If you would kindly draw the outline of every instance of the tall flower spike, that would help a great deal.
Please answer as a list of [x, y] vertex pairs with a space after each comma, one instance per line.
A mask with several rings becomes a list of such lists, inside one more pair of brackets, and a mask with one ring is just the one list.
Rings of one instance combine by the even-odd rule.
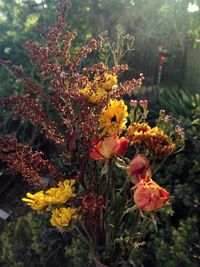
[[56, 177], [57, 180], [63, 180], [63, 175], [58, 169], [58, 167], [48, 160], [44, 159], [44, 154], [40, 151], [34, 151], [30, 146], [20, 143], [15, 137], [9, 136], [5, 136], [2, 138], [0, 138], [0, 160], [4, 161], [13, 173], [20, 172], [24, 179], [32, 185], [34, 185], [36, 189], [43, 187], [44, 185], [42, 177], [48, 173], [51, 177]]

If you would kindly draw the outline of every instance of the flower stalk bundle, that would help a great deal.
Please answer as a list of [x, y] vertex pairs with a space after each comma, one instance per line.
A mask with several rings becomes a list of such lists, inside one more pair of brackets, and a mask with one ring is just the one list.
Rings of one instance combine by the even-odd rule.
[[[26, 93], [2, 100], [5, 106], [14, 105], [13, 111], [14, 117], [19, 116], [23, 119], [29, 119], [34, 126], [40, 127], [41, 132], [55, 147], [55, 157], [60, 159], [58, 165], [44, 158], [44, 152], [35, 151], [28, 145], [21, 144], [15, 137], [7, 136], [0, 138], [0, 159], [4, 161], [13, 172], [19, 171], [29, 183], [35, 186], [36, 192], [27, 194], [23, 199], [33, 210], [49, 215], [50, 223], [61, 231], [72, 229], [74, 235], [80, 238], [88, 247], [98, 267], [98, 261], [109, 267], [128, 265], [130, 252], [141, 244], [149, 224], [155, 223], [156, 211], [164, 207], [166, 203], [170, 201], [170, 194], [154, 181], [155, 174], [170, 155], [182, 149], [184, 141], [184, 130], [179, 126], [174, 127], [173, 120], [162, 111], [156, 126], [152, 127], [147, 123], [148, 107], [148, 100], [131, 100], [127, 106], [122, 96], [130, 96], [135, 86], [140, 86], [143, 78], [129, 80], [120, 83], [121, 74], [129, 69], [127, 65], [119, 65], [120, 54], [119, 50], [113, 51], [114, 65], [109, 68], [105, 63], [109, 62], [104, 53], [110, 47], [108, 39], [101, 36], [100, 40], [92, 39], [89, 45], [83, 46], [78, 52], [72, 53], [72, 41], [77, 36], [75, 32], [69, 31], [65, 17], [68, 5], [61, 0], [58, 5], [58, 14], [56, 23], [43, 34], [43, 44], [33, 41], [27, 42], [25, 46], [33, 64], [37, 67], [38, 80], [43, 81], [41, 85], [28, 78], [23, 69], [16, 66], [7, 61], [1, 61], [3, 65], [16, 75], [26, 89]], [[105, 61], [91, 66], [82, 67], [84, 60], [97, 50]], [[127, 41], [127, 48], [133, 48], [130, 44], [131, 37], [121, 34], [122, 52]], [[53, 120], [45, 109], [50, 104], [55, 115]], [[51, 177], [49, 184], [45, 187], [43, 177]]]

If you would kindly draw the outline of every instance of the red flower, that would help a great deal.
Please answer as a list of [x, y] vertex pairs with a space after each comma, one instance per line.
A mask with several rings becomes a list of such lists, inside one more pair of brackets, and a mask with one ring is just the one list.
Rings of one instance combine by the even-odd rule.
[[150, 165], [149, 161], [146, 157], [146, 156], [142, 154], [138, 154], [133, 158], [131, 162], [127, 168], [127, 172], [130, 177], [131, 181], [131, 182], [135, 184], [139, 182], [146, 177], [151, 177]]
[[92, 149], [89, 156], [96, 160], [102, 160], [110, 158], [115, 155], [124, 155], [126, 152], [129, 141], [124, 137], [118, 138], [120, 137], [114, 137], [108, 136], [101, 139], [100, 137], [95, 138], [92, 143], [93, 145]]
[[127, 138], [123, 137], [122, 137], [119, 139], [114, 138], [117, 140], [118, 144], [115, 148], [114, 153], [116, 155], [122, 155], [122, 156], [126, 154], [127, 149], [129, 142], [129, 140]]
[[135, 186], [134, 191], [135, 189], [134, 196], [134, 201], [138, 208], [144, 211], [152, 211], [157, 210], [163, 207], [163, 206], [170, 198], [170, 197], [169, 193], [157, 184], [151, 179], [143, 179]]

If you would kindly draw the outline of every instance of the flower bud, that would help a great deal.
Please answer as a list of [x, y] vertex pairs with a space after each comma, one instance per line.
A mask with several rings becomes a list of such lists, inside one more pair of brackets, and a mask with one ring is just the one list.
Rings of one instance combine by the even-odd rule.
[[130, 100], [130, 104], [132, 107], [136, 107], [138, 103], [138, 101], [136, 100]]
[[140, 100], [139, 103], [140, 106], [143, 107], [147, 107], [148, 103], [148, 100]]
[[144, 105], [147, 106], [148, 104], [148, 100], [143, 100]]
[[166, 117], [165, 115], [164, 122], [167, 123], [172, 119], [172, 116], [168, 115]]
[[146, 120], [147, 118], [147, 114], [145, 113], [142, 114], [142, 119]]
[[165, 116], [166, 115], [166, 111], [162, 109], [160, 111], [160, 116]]
[[175, 127], [175, 131], [178, 132], [180, 132], [181, 128], [179, 125], [176, 125]]

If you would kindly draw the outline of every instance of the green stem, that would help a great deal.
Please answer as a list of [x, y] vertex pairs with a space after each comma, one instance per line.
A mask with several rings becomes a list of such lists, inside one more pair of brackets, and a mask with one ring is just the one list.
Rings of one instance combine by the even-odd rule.
[[153, 175], [159, 170], [160, 170], [160, 169], [169, 156], [169, 155], [170, 154], [166, 155], [158, 166], [159, 167], [155, 168], [152, 172], [152, 176]]
[[86, 244], [89, 249], [91, 249], [91, 247], [89, 243], [81, 232], [79, 228], [75, 225], [73, 227], [77, 233], [80, 240]]
[[139, 217], [140, 213], [139, 209], [137, 209], [136, 212], [135, 217], [133, 222], [133, 226], [132, 233], [130, 236], [128, 240], [128, 244], [134, 237], [136, 232], [137, 232], [139, 219], [140, 215]]

